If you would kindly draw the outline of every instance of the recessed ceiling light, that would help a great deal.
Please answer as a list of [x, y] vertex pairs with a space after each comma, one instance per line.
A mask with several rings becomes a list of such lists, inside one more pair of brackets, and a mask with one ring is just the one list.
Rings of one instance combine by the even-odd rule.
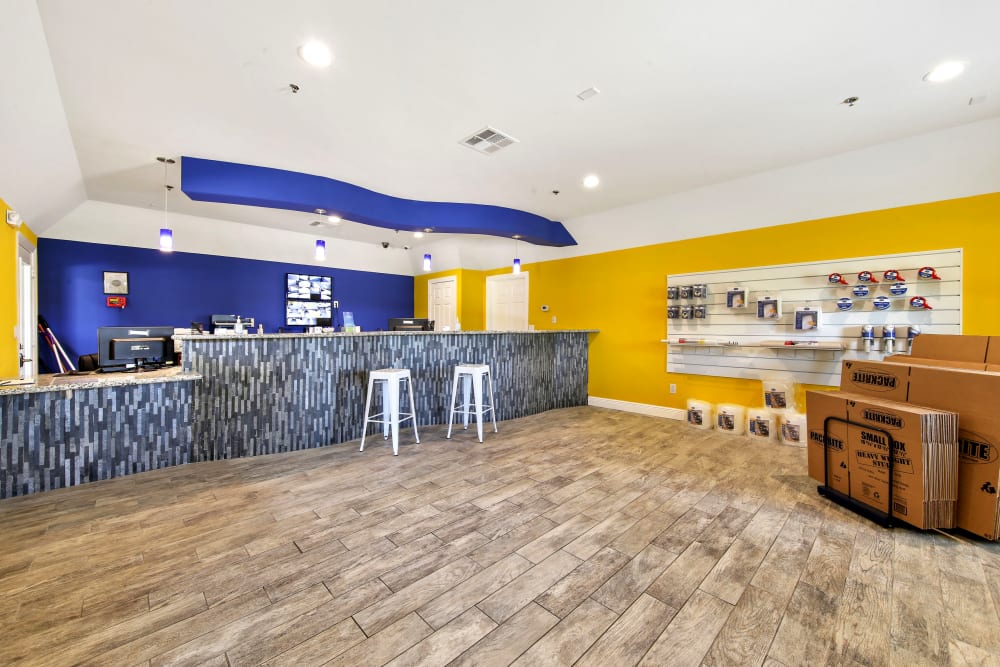
[[431, 233], [434, 231], [433, 229], [428, 227], [429, 228], [424, 228], [423, 231], [425, 233]]
[[947, 81], [956, 77], [964, 71], [965, 64], [957, 61], [950, 61], [935, 66], [931, 71], [924, 75], [923, 80], [934, 83]]
[[333, 214], [328, 216], [328, 220], [331, 224], [335, 224], [335, 225], [340, 223], [342, 219], [339, 215], [338, 215]]
[[413, 237], [416, 238], [423, 238], [424, 234], [423, 232], [419, 231], [413, 233]]
[[583, 182], [584, 187], [589, 188], [594, 188], [598, 186], [600, 182], [599, 176], [591, 174], [584, 177]]
[[327, 46], [318, 41], [311, 41], [299, 47], [298, 52], [300, 57], [307, 63], [317, 67], [327, 67], [332, 63], [333, 57], [331, 52]]

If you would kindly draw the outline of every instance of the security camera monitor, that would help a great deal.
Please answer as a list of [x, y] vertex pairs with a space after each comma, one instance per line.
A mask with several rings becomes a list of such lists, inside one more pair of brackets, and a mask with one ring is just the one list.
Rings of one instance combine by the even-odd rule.
[[332, 302], [332, 276], [311, 275], [294, 273], [286, 273], [286, 300], [298, 300], [328, 302]]
[[332, 302], [293, 301], [289, 299], [286, 303], [286, 324], [292, 326], [329, 326], [332, 321]]
[[325, 322], [332, 322], [333, 316], [333, 300], [332, 296], [333, 280], [331, 276], [291, 273], [286, 273], [286, 325], [293, 326], [323, 326]]

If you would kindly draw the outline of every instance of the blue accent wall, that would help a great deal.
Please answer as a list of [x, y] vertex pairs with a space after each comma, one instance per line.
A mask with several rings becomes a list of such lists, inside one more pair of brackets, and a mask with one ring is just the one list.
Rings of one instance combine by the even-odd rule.
[[[388, 318], [414, 315], [413, 277], [360, 271], [181, 252], [163, 253], [157, 250], [41, 238], [38, 243], [38, 286], [39, 314], [46, 319], [74, 363], [79, 355], [97, 352], [97, 328], [101, 326], [159, 326], [188, 327], [193, 320], [209, 326], [212, 313], [234, 313], [253, 317], [268, 332], [275, 332], [285, 321], [285, 274], [290, 272], [333, 276], [333, 299], [340, 301], [340, 309], [353, 312], [356, 323], [366, 330], [386, 329]], [[107, 307], [103, 287], [103, 271], [129, 272], [128, 304], [125, 310]], [[45, 344], [40, 342], [43, 369], [56, 367]], [[336, 324], [342, 324], [341, 312], [337, 312]], [[301, 331], [303, 327], [291, 327], [286, 330]]]

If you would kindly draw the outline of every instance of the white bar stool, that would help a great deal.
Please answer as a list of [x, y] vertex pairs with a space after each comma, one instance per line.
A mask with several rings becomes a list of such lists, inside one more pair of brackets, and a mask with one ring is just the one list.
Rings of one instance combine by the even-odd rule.
[[[456, 409], [455, 403], [460, 379], [463, 385], [463, 400], [461, 409], [457, 411], [463, 415], [463, 427], [467, 429], [471, 414], [476, 415], [477, 430], [479, 442], [483, 442], [483, 417], [485, 413], [489, 412], [493, 422], [494, 432], [498, 432], [495, 416], [495, 408], [490, 367], [485, 364], [460, 364], [455, 367], [449, 417], [449, 426], [446, 438], [451, 439], [452, 426]], [[488, 388], [489, 404], [484, 407], [483, 400], [483, 384], [484, 380]], [[470, 398], [475, 399], [470, 403]]]
[[[382, 423], [384, 439], [388, 439], [391, 429], [393, 451], [394, 455], [398, 455], [398, 440], [400, 423], [408, 419], [412, 420], [415, 439], [420, 444], [415, 418], [415, 404], [410, 369], [379, 369], [370, 372], [367, 393], [365, 409], [365, 419], [361, 442], [360, 451], [364, 451], [366, 432], [369, 423]], [[370, 416], [370, 410], [373, 392], [376, 382], [382, 387], [383, 395], [383, 412]], [[400, 398], [400, 385], [406, 381], [409, 395], [410, 413], [401, 413], [399, 404]]]

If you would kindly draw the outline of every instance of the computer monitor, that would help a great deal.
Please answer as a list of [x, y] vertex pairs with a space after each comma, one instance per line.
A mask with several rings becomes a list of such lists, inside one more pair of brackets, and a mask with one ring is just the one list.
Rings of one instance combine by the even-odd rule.
[[173, 326], [158, 326], [156, 327], [98, 327], [98, 364], [100, 369], [105, 372], [145, 368], [150, 369], [174, 362]]
[[389, 331], [434, 331], [434, 321], [424, 318], [390, 318], [388, 325]]

